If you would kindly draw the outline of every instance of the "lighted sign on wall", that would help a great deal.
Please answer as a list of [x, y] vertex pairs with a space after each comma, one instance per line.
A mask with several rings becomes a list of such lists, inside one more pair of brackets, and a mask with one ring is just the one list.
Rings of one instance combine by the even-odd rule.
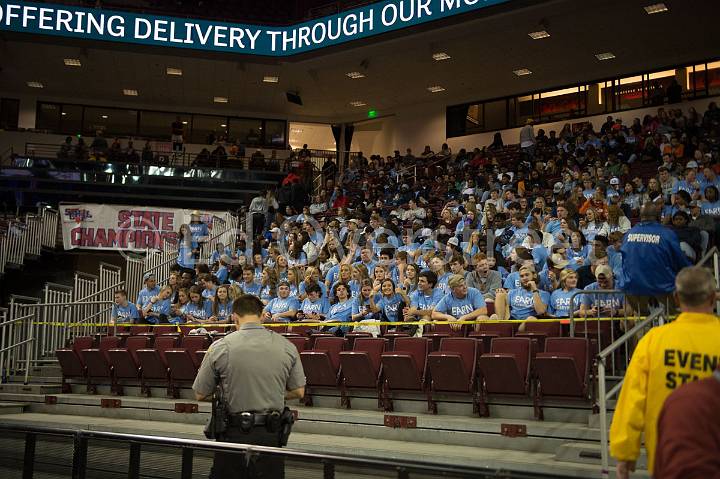
[[386, 0], [350, 10], [339, 14], [289, 26], [282, 27], [207, 21], [60, 5], [23, 2], [0, 2], [0, 30], [37, 34], [158, 46], [271, 56], [285, 56], [311, 51], [416, 25], [504, 3], [511, 0]]

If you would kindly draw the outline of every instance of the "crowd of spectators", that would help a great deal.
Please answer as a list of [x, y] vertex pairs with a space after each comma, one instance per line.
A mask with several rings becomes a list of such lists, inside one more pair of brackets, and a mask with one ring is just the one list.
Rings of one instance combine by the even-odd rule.
[[[262, 192], [250, 203], [248, 236], [231, 245], [220, 245], [208, 264], [197, 264], [194, 253], [200, 240], [185, 225], [181, 234], [177, 272], [171, 281], [173, 312], [188, 311], [185, 304], [210, 304], [173, 316], [179, 321], [217, 320], [215, 295], [229, 301], [242, 292], [256, 294], [267, 304], [267, 319], [286, 321], [301, 318], [340, 321], [486, 318], [491, 315], [520, 320], [538, 317], [619, 316], [630, 312], [623, 295], [576, 296], [578, 290], [620, 289], [629, 275], [624, 271], [623, 248], [626, 234], [639, 220], [642, 209], [648, 222], [656, 212], [667, 229], [675, 232], [687, 262], [696, 261], [717, 240], [720, 211], [720, 161], [720, 111], [713, 102], [704, 113], [661, 108], [629, 125], [609, 116], [598, 132], [588, 123], [578, 132], [566, 124], [560, 132], [537, 130], [528, 122], [518, 145], [496, 133], [491, 146], [453, 152], [445, 143], [436, 154], [429, 146], [417, 157], [410, 149], [387, 156], [358, 154], [341, 172], [333, 161], [323, 168], [324, 188], [309, 197], [291, 179], [275, 192]], [[140, 314], [147, 304], [137, 303]]]

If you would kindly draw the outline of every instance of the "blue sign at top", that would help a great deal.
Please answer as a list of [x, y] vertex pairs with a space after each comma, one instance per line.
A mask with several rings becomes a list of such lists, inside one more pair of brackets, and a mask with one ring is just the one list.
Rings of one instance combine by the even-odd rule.
[[0, 4], [0, 30], [75, 38], [129, 43], [155, 46], [270, 56], [287, 56], [311, 51], [485, 8], [494, 5], [505, 3], [510, 0], [386, 0], [333, 15], [290, 26], [279, 27], [198, 20], [51, 4], [22, 2], [9, 2], [2, 0]]

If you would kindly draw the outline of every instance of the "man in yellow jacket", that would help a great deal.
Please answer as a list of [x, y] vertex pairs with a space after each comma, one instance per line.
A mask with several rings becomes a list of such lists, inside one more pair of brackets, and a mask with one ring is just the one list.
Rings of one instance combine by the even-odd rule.
[[720, 353], [720, 318], [712, 314], [716, 298], [714, 279], [707, 269], [700, 267], [687, 267], [680, 271], [676, 278], [675, 297], [679, 304], [681, 313], [674, 322], [651, 329], [639, 342], [632, 356], [616, 408], [610, 430], [610, 454], [617, 459], [617, 479], [627, 479], [630, 472], [635, 470], [635, 462], [640, 454], [641, 436], [643, 432], [648, 459], [648, 467], [652, 473], [657, 436], [657, 423], [664, 401], [677, 388], [686, 383], [710, 376], [719, 363]]

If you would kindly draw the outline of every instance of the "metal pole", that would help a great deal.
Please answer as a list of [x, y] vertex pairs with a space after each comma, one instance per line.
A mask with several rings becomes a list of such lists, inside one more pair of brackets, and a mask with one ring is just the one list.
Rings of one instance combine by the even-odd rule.
[[[716, 283], [716, 289], [720, 289], [720, 254], [717, 250], [713, 255], [714, 271]], [[720, 313], [720, 298], [716, 303], [716, 313]]]
[[601, 474], [601, 479], [608, 479], [609, 475], [608, 440], [607, 408], [606, 399], [605, 366], [605, 362], [604, 358], [598, 357], [598, 394], [600, 421]]

